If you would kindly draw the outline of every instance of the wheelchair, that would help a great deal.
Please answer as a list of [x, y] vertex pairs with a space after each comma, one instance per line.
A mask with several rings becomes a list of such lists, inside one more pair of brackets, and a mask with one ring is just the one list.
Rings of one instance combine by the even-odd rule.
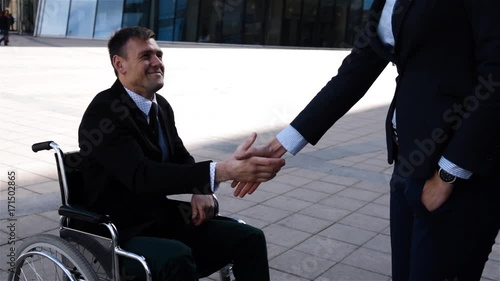
[[[16, 251], [16, 260], [14, 269], [10, 272], [9, 281], [35, 280], [92, 281], [116, 281], [141, 280], [152, 281], [152, 274], [145, 257], [123, 250], [118, 243], [118, 231], [108, 216], [94, 213], [78, 207], [77, 198], [82, 198], [82, 176], [81, 171], [76, 163], [82, 159], [79, 152], [64, 153], [55, 142], [48, 141], [34, 144], [31, 149], [35, 152], [54, 149], [58, 173], [62, 204], [58, 211], [60, 216], [59, 227], [59, 236], [48, 234], [38, 234], [26, 239]], [[121, 263], [124, 259], [130, 259], [138, 263], [143, 270], [142, 276], [130, 275]], [[232, 265], [230, 264], [219, 270], [220, 281], [231, 281], [232, 271]], [[91, 227], [92, 231], [73, 226], [75, 221]], [[214, 199], [216, 203], [216, 214], [219, 214], [218, 207], [218, 202], [214, 194]], [[220, 218], [235, 220], [231, 218], [222, 217]], [[241, 219], [236, 221], [244, 223]]]

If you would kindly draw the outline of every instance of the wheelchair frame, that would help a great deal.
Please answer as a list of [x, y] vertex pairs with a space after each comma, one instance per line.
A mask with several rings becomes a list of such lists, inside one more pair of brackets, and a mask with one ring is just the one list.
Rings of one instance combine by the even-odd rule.
[[[69, 243], [58, 248], [65, 248], [67, 252], [74, 252], [70, 254], [66, 253], [62, 249], [62, 261], [55, 257], [52, 253], [45, 250], [34, 249], [33, 245], [25, 245], [22, 248], [28, 251], [17, 255], [16, 264], [14, 272], [18, 273], [25, 259], [30, 256], [41, 256], [45, 257], [51, 261], [64, 272], [68, 280], [79, 281], [65, 265], [65, 261], [71, 256], [80, 263], [82, 263], [81, 267], [73, 261], [73, 266], [81, 271], [86, 271], [88, 267], [92, 268], [92, 262], [96, 263], [99, 262], [110, 279], [105, 280], [110, 280], [121, 281], [119, 258], [123, 257], [131, 259], [139, 263], [142, 267], [147, 281], [152, 281], [152, 273], [144, 257], [122, 249], [119, 245], [119, 238], [117, 229], [111, 221], [109, 217], [91, 212], [77, 207], [71, 206], [69, 202], [69, 191], [65, 157], [73, 153], [63, 153], [58, 144], [52, 141], [37, 143], [32, 146], [32, 150], [35, 152], [54, 149], [58, 171], [59, 180], [61, 191], [61, 197], [62, 205], [58, 211], [60, 216], [59, 224], [60, 236], [41, 234], [37, 234], [50, 242], [44, 243], [50, 245], [52, 241], [58, 240], [59, 246], [62, 242], [57, 239], [61, 239]], [[109, 249], [111, 253], [111, 264], [107, 266], [103, 266], [103, 258], [97, 257], [90, 249], [86, 249], [84, 243], [80, 243], [85, 240], [94, 243], [103, 243], [109, 245]], [[75, 220], [97, 225], [104, 226], [109, 232], [109, 237], [105, 237], [73, 228], [69, 226], [70, 220]], [[221, 281], [231, 281], [231, 264], [224, 266], [219, 272]], [[82, 250], [70, 243], [71, 241], [82, 247], [93, 255], [90, 261], [82, 252]], [[91, 281], [98, 274], [94, 271], [95, 275], [87, 273], [91, 277], [87, 277], [86, 281]], [[15, 274], [11, 274], [9, 281], [17, 281]], [[216, 214], [218, 214], [218, 204], [217, 199], [214, 194], [216, 205]], [[243, 223], [240, 219], [236, 221]], [[98, 277], [96, 281], [101, 280]]]

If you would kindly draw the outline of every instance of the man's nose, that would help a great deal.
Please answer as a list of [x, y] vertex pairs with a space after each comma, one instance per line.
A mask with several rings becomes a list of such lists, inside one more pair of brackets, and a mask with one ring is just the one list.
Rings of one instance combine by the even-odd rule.
[[163, 62], [161, 58], [156, 55], [152, 56], [152, 65], [154, 66], [161, 65], [159, 66], [163, 65]]

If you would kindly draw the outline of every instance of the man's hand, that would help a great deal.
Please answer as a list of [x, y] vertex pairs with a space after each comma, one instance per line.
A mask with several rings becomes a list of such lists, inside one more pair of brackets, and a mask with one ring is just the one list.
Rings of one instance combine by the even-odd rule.
[[426, 181], [423, 190], [421, 198], [422, 203], [423, 203], [427, 210], [432, 212], [441, 206], [447, 201], [453, 190], [453, 184], [445, 183], [447, 182], [442, 181], [437, 172], [433, 176], [433, 177]]
[[215, 204], [214, 199], [212, 195], [202, 195], [194, 194], [191, 199], [192, 215], [192, 220], [195, 226], [199, 226], [207, 219], [213, 218], [214, 216]]
[[284, 159], [276, 158], [266, 158], [270, 156], [267, 153], [265, 158], [257, 155], [254, 156], [247, 152], [255, 141], [257, 136], [254, 132], [252, 136], [238, 147], [231, 158], [218, 163], [216, 167], [216, 181], [220, 182], [228, 180], [234, 180], [238, 182], [245, 182], [258, 183], [267, 181], [275, 177], [277, 173], [285, 163]]
[[[235, 158], [240, 160], [249, 158], [253, 156], [267, 157], [274, 158], [278, 158], [285, 154], [286, 150], [275, 137], [271, 142], [266, 145], [254, 147], [247, 146], [245, 150], [245, 146], [234, 154]], [[259, 187], [260, 183], [258, 182], [242, 182], [234, 180], [231, 184], [231, 188], [236, 188], [234, 192], [234, 196], [242, 198], [248, 194], [250, 195]]]

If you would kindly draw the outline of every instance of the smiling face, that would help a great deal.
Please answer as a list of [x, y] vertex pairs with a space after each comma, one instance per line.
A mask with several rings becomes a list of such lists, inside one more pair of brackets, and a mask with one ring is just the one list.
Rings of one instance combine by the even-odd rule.
[[164, 86], [164, 65], [162, 59], [163, 53], [154, 39], [145, 40], [138, 38], [130, 38], [123, 47], [123, 56], [115, 55], [113, 58], [113, 65], [117, 71], [119, 80], [124, 86], [132, 91], [145, 97], [151, 99], [156, 92]]

